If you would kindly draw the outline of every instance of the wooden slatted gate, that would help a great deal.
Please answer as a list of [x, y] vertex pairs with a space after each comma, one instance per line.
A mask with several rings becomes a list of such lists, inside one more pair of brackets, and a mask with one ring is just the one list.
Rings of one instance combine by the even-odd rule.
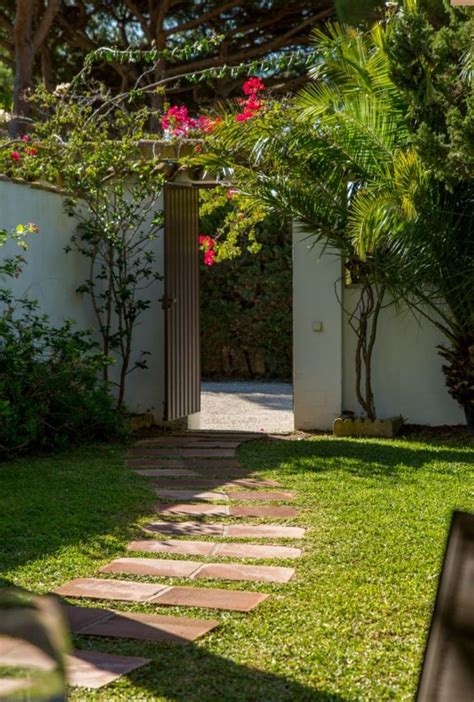
[[199, 273], [200, 269], [198, 241], [199, 205], [199, 191], [196, 187], [174, 184], [167, 184], [164, 190], [165, 282], [165, 292], [162, 303], [165, 314], [165, 406], [164, 417], [166, 421], [175, 420], [200, 411], [201, 373], [200, 350], [199, 303]]

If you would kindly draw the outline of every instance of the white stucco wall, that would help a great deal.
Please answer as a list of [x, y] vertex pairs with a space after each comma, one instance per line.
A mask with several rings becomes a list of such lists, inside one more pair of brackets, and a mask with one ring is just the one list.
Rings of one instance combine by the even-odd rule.
[[293, 385], [295, 428], [304, 430], [315, 429], [331, 429], [333, 421], [341, 413], [343, 388], [342, 331], [342, 316], [335, 289], [340, 289], [341, 269], [340, 258], [331, 251], [322, 252], [322, 246], [314, 246], [295, 224], [293, 235], [293, 293], [294, 297], [293, 316]]
[[[342, 268], [340, 258], [332, 252], [323, 253], [320, 246], [311, 249], [311, 242], [295, 228], [293, 237], [294, 291], [294, 401], [295, 429], [331, 429], [333, 420], [344, 410], [362, 413], [355, 396], [355, 349], [356, 339], [338, 302], [336, 294], [344, 296], [344, 307], [349, 310], [357, 297], [357, 288], [341, 286]], [[401, 415], [409, 423], [432, 425], [448, 425], [463, 424], [465, 420], [462, 408], [448, 395], [441, 369], [442, 362], [435, 348], [444, 341], [442, 335], [431, 325], [425, 322], [422, 326], [408, 311], [397, 311], [395, 307], [389, 307], [381, 312], [373, 362], [373, 383], [377, 415], [381, 418]], [[320, 322], [323, 326], [319, 332], [313, 330]]]
[[[407, 423], [434, 425], [452, 425], [465, 423], [463, 410], [450, 396], [446, 388], [441, 368], [443, 362], [437, 352], [437, 346], [446, 342], [444, 337], [434, 326], [425, 321], [417, 319], [405, 308], [397, 311], [396, 306], [389, 306], [381, 312], [373, 358], [373, 385], [377, 414], [380, 418], [401, 415]], [[343, 409], [358, 411], [358, 405], [355, 394], [355, 382], [354, 359], [356, 339], [344, 315], [344, 364]], [[358, 297], [358, 288], [346, 287], [344, 291], [344, 306], [351, 310]]]
[[[65, 253], [65, 249], [76, 226], [76, 222], [65, 214], [62, 195], [34, 187], [0, 180], [0, 226], [9, 229], [20, 223], [34, 222], [39, 226], [40, 232], [29, 237], [29, 248], [25, 255], [27, 262], [22, 275], [17, 279], [5, 283], [18, 297], [25, 294], [39, 301], [41, 311], [49, 315], [53, 323], [60, 324], [66, 319], [73, 319], [81, 329], [96, 329], [96, 324], [88, 296], [81, 297], [75, 291], [88, 275], [87, 260], [77, 252]], [[153, 411], [158, 422], [162, 419], [164, 396], [164, 317], [159, 300], [163, 293], [163, 282], [157, 281], [144, 292], [144, 297], [152, 300], [151, 308], [142, 315], [135, 334], [134, 355], [136, 359], [142, 350], [150, 351], [147, 370], [134, 370], [128, 377], [128, 391], [125, 398], [128, 409], [133, 412]], [[156, 255], [156, 270], [163, 274], [163, 236], [149, 243]], [[19, 253], [18, 247], [10, 242], [0, 252], [1, 258]]]

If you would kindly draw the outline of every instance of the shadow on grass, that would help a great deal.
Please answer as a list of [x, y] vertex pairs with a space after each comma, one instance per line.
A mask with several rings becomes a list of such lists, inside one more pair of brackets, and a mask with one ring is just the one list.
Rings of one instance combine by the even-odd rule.
[[398, 440], [343, 439], [320, 437], [310, 440], [290, 441], [274, 440], [260, 444], [246, 445], [242, 450], [241, 456], [244, 468], [275, 470], [281, 470], [288, 473], [312, 472], [321, 473], [328, 471], [341, 470], [357, 477], [381, 477], [397, 479], [405, 482], [416, 475], [417, 470], [422, 470], [437, 462], [436, 472], [451, 473], [459, 469], [459, 463], [468, 464], [474, 462], [474, 445], [466, 435], [466, 441], [460, 449], [440, 442], [417, 444], [416, 440], [410, 441], [402, 439]]
[[[50, 554], [58, 553], [58, 569], [68, 567], [80, 555], [82, 568], [87, 567], [87, 560], [107, 557], [108, 553], [115, 555], [118, 546], [137, 531], [134, 525], [137, 519], [149, 514], [153, 498], [145, 483], [129, 469], [125, 468], [123, 458], [125, 450], [122, 446], [99, 445], [56, 453], [49, 456], [29, 457], [0, 464], [0, 575], [35, 561], [39, 562]], [[69, 547], [76, 548], [69, 557], [61, 553]]]
[[[214, 654], [202, 647], [191, 644], [180, 646], [173, 644], [157, 644], [151, 645], [139, 642], [124, 642], [118, 649], [117, 642], [103, 641], [98, 644], [91, 639], [81, 639], [81, 648], [96, 648], [99, 644], [101, 649], [108, 652], [149, 657], [153, 660], [148, 666], [130, 673], [127, 677], [133, 686], [133, 695], [141, 690], [157, 699], [164, 699], [176, 702], [356, 702], [352, 699], [304, 685], [280, 675], [267, 672], [239, 664], [227, 658]], [[123, 699], [127, 699], [127, 689], [123, 689]]]

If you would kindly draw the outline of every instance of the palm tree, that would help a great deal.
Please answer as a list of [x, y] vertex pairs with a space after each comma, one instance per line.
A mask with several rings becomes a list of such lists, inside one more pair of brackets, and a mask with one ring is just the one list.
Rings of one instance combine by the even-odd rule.
[[403, 95], [391, 79], [386, 45], [391, 29], [390, 22], [376, 24], [368, 33], [334, 24], [313, 33], [315, 67], [310, 70], [311, 83], [287, 105], [271, 105], [244, 125], [228, 117], [214, 135], [202, 160], [210, 167], [224, 166], [241, 191], [265, 206], [297, 219], [314, 241], [335, 248], [343, 258], [347, 270], [360, 285], [359, 302], [348, 319], [357, 336], [356, 367], [358, 401], [369, 418], [376, 417], [371, 381], [371, 364], [381, 307], [403, 301], [440, 328], [452, 346], [441, 351], [448, 363], [446, 370], [451, 393], [464, 405], [474, 403], [472, 376], [473, 281], [472, 232], [466, 225], [465, 212], [432, 178], [412, 144]]

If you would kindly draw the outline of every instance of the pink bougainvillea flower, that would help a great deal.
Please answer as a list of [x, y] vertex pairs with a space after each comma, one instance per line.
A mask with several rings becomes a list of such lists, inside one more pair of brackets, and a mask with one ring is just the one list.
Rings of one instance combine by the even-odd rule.
[[226, 194], [227, 199], [231, 200], [231, 198], [232, 200], [237, 193], [237, 190], [233, 189], [229, 189]]
[[200, 235], [198, 239], [200, 247], [204, 250], [207, 250], [212, 249], [215, 243], [213, 239], [210, 236], [206, 235]]
[[21, 160], [21, 154], [17, 151], [15, 150], [10, 153], [10, 155], [11, 159], [18, 162], [19, 161]]
[[204, 264], [207, 266], [213, 266], [215, 262], [216, 252], [212, 249], [210, 249], [204, 253]]
[[241, 112], [236, 115], [236, 120], [240, 122], [247, 121], [255, 116], [255, 115], [263, 106], [263, 101], [258, 98], [258, 93], [266, 89], [260, 78], [252, 77], [245, 82], [243, 86], [243, 91], [247, 98], [239, 98], [238, 101], [243, 108]]
[[28, 147], [26, 148], [25, 149], [25, 153], [28, 155], [34, 156], [38, 154], [38, 150], [36, 148], [32, 147]]
[[196, 144], [194, 148], [194, 152], [197, 153], [201, 153], [203, 150], [203, 148], [201, 144]]
[[24, 135], [22, 138], [22, 141], [26, 143], [30, 141], [30, 137], [28, 135]]
[[243, 90], [244, 94], [249, 96], [254, 95], [261, 91], [265, 90], [265, 86], [259, 77], [252, 77], [245, 82], [243, 86]]
[[170, 107], [162, 118], [161, 121], [161, 125], [164, 131], [171, 131], [173, 136], [187, 136], [190, 129], [196, 128], [196, 120], [190, 117], [186, 106], [175, 106]]
[[203, 115], [203, 116], [199, 117], [197, 121], [197, 128], [206, 134], [212, 133], [218, 125], [222, 122], [222, 118], [218, 116], [214, 118], [211, 118], [207, 116]]

